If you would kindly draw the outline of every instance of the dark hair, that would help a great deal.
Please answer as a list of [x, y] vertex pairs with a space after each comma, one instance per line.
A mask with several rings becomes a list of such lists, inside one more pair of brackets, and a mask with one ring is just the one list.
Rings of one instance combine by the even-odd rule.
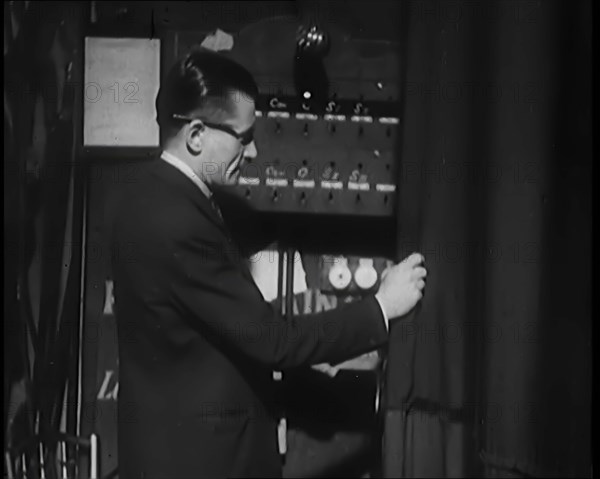
[[161, 132], [161, 143], [175, 134], [182, 125], [180, 121], [173, 119], [174, 114], [189, 116], [199, 116], [216, 121], [221, 121], [227, 116], [232, 114], [232, 102], [237, 94], [241, 94], [247, 99], [257, 100], [258, 94], [258, 88], [254, 79], [249, 71], [241, 65], [223, 55], [204, 48], [195, 48], [173, 66], [160, 87], [156, 101], [157, 119]]

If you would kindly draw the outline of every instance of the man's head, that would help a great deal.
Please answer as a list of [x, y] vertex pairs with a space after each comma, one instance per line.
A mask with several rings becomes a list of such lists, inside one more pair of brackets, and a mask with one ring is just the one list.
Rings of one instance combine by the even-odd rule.
[[258, 95], [258, 89], [252, 76], [244, 67], [213, 51], [198, 48], [176, 63], [161, 86], [156, 100], [157, 118], [161, 132], [161, 146], [187, 163], [203, 180], [212, 185], [232, 184], [239, 174], [239, 168], [244, 159], [255, 157], [257, 153], [253, 138], [253, 130], [255, 119], [255, 102]]

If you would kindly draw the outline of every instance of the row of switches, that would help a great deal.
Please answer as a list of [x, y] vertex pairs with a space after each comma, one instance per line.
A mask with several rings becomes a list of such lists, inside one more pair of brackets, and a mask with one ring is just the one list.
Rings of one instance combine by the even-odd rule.
[[[330, 122], [327, 127], [330, 134], [335, 134], [337, 130], [336, 123]], [[275, 134], [281, 134], [283, 129], [280, 122], [276, 122], [275, 129]], [[302, 132], [305, 137], [309, 137], [309, 127], [308, 123], [305, 123]], [[392, 128], [388, 125], [385, 130], [385, 136], [389, 138], [392, 136]], [[358, 125], [357, 132], [358, 136], [364, 136], [364, 129], [363, 125]]]
[[[276, 203], [280, 200], [280, 195], [277, 189], [273, 189], [271, 196], [271, 201]], [[306, 192], [300, 192], [300, 202], [305, 204], [307, 197]], [[252, 198], [251, 189], [247, 188], [244, 195], [247, 200], [249, 200]], [[360, 193], [356, 193], [354, 200], [356, 204], [361, 203], [362, 199]], [[334, 196], [333, 192], [328, 192], [328, 202], [334, 202]], [[389, 198], [386, 193], [383, 197], [383, 202], [386, 206], [389, 202]]]

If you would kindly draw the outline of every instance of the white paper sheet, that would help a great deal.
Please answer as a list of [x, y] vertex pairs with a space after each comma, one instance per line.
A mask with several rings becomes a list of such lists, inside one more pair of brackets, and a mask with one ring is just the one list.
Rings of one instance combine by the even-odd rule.
[[83, 91], [84, 113], [84, 146], [125, 147], [155, 147], [159, 145], [159, 129], [157, 124], [155, 103], [160, 83], [160, 39], [120, 38], [106, 38], [86, 37], [85, 42], [85, 67]]

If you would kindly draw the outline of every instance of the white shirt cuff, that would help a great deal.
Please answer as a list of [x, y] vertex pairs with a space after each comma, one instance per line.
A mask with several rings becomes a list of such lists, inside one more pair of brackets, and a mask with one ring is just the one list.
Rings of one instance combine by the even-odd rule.
[[389, 318], [388, 318], [384, 309], [379, 299], [378, 299], [376, 295], [375, 298], [377, 301], [381, 309], [385, 324], [387, 330], [389, 331]]

